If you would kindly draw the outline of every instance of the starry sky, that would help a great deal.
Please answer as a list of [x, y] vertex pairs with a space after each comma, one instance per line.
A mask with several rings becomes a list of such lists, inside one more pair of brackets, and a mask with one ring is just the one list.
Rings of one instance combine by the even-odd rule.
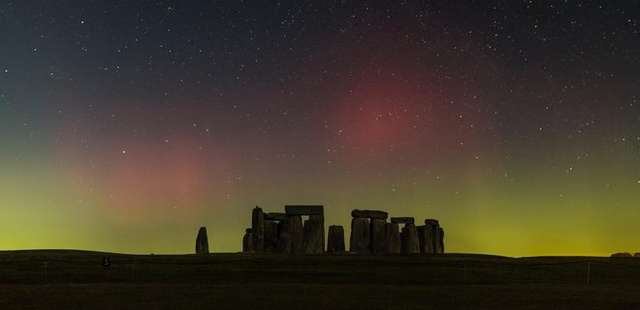
[[192, 253], [198, 226], [207, 225], [213, 251], [239, 252], [244, 228], [250, 225], [250, 211], [256, 204], [269, 211], [282, 211], [284, 204], [325, 204], [326, 223], [349, 226], [351, 209], [383, 209], [396, 216], [439, 219], [446, 232], [447, 251], [514, 255], [605, 255], [620, 251], [640, 251], [640, 74], [640, 4], [632, 1], [246, 1], [3, 0], [0, 9], [0, 249], [68, 248], [138, 253]]

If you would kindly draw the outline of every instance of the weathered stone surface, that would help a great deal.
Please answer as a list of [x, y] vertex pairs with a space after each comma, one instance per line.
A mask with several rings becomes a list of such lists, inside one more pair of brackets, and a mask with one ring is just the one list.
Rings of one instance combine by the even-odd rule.
[[620, 253], [615, 253], [610, 256], [613, 258], [625, 258], [632, 257], [632, 255], [630, 253], [626, 252], [622, 252]]
[[440, 226], [438, 221], [434, 219], [425, 219], [424, 231], [423, 233], [419, 231], [419, 233], [421, 244], [421, 253], [426, 254], [440, 254], [444, 253], [444, 230]]
[[401, 253], [401, 240], [399, 228], [399, 223], [385, 223], [385, 254], [397, 254]]
[[291, 240], [291, 250], [287, 253], [296, 254], [304, 254], [304, 243], [303, 245], [304, 236], [302, 220], [301, 216], [289, 216], [287, 223], [287, 229], [289, 233]]
[[252, 232], [254, 245], [253, 248], [255, 252], [264, 252], [264, 214], [261, 208], [255, 207], [252, 212]]
[[278, 222], [270, 220], [264, 220], [264, 251], [271, 253], [277, 252], [278, 242]]
[[323, 217], [320, 215], [313, 215], [303, 224], [303, 246], [305, 254], [320, 254], [324, 253], [323, 223]]
[[413, 224], [406, 224], [401, 233], [402, 245], [401, 249], [403, 254], [414, 254], [420, 252], [418, 236], [417, 235], [416, 226]]
[[352, 217], [355, 218], [366, 218], [377, 219], [386, 220], [388, 217], [388, 213], [383, 211], [375, 210], [360, 210], [356, 209], [351, 212]]
[[253, 236], [251, 230], [252, 229], [246, 229], [245, 234], [243, 237], [242, 249], [243, 253], [249, 253], [254, 252], [253, 249]]
[[382, 219], [378, 219], [374, 218], [375, 219], [371, 219], [371, 246], [370, 244], [372, 254], [383, 254], [385, 250], [385, 227], [386, 221]]
[[328, 238], [327, 253], [345, 253], [344, 227], [336, 225], [331, 225], [333, 226], [329, 226], [328, 234]]
[[351, 226], [350, 247], [350, 252], [356, 254], [370, 254], [370, 243], [371, 239], [370, 234], [370, 220], [367, 218], [353, 218]]
[[198, 232], [198, 234], [196, 240], [196, 254], [201, 255], [208, 255], [209, 253], [209, 245], [206, 227], [201, 227]]
[[265, 213], [264, 216], [265, 220], [282, 221], [286, 220], [287, 217], [285, 213], [277, 212], [268, 212], [270, 213]]
[[284, 220], [278, 221], [277, 228], [278, 233], [277, 248], [277, 253], [283, 253], [288, 254], [292, 253], [292, 243], [289, 226], [289, 219], [285, 218]]
[[391, 223], [406, 224], [413, 224], [415, 223], [415, 219], [412, 217], [391, 217], [390, 220]]
[[286, 205], [285, 208], [286, 215], [290, 216], [303, 215], [322, 215], [324, 214], [322, 205]]
[[421, 254], [425, 254], [426, 248], [425, 249], [426, 231], [426, 225], [422, 225], [420, 226], [416, 226], [417, 235], [418, 235], [419, 244], [420, 252]]
[[439, 233], [437, 237], [436, 252], [438, 254], [444, 254], [445, 250], [444, 239], [444, 231], [442, 227], [439, 227]]

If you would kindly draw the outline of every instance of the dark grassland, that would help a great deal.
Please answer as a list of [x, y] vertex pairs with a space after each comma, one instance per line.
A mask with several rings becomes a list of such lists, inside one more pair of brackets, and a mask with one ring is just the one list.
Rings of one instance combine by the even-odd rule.
[[[554, 257], [511, 258], [494, 256], [453, 254], [437, 256], [300, 256], [217, 254], [201, 257], [190, 255], [134, 255], [58, 250], [0, 252], [0, 309], [621, 309], [640, 309], [640, 258]], [[102, 266], [103, 258], [108, 256], [112, 263], [109, 267]]]

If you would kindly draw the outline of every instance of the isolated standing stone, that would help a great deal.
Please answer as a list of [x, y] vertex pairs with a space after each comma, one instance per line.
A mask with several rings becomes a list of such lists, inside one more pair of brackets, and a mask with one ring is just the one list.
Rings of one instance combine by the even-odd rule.
[[246, 229], [245, 234], [243, 238], [243, 253], [249, 253], [253, 252], [253, 236], [251, 230], [252, 229]]
[[201, 255], [208, 255], [209, 253], [209, 246], [207, 232], [206, 227], [201, 227], [198, 232], [197, 238], [196, 241], [196, 254]]
[[419, 253], [420, 249], [419, 248], [419, 242], [417, 234], [416, 227], [414, 224], [406, 224], [402, 231], [401, 235], [402, 241], [402, 254], [412, 254]]
[[350, 252], [357, 254], [370, 254], [370, 222], [368, 218], [353, 218], [352, 223], [350, 241]]
[[318, 215], [313, 215], [309, 217], [309, 220], [305, 221], [303, 228], [303, 246], [305, 254], [322, 254], [324, 251], [323, 237], [322, 222], [322, 216]]
[[345, 253], [344, 227], [336, 225], [329, 226], [328, 234], [328, 238], [327, 253]]
[[399, 227], [399, 223], [385, 223], [385, 254], [399, 254], [401, 251], [401, 241]]
[[384, 253], [385, 249], [385, 227], [386, 221], [382, 219], [378, 219], [374, 218], [375, 219], [371, 219], [371, 252], [374, 254], [380, 254]]
[[253, 247], [255, 252], [264, 252], [264, 214], [261, 208], [255, 207], [252, 212], [252, 232], [254, 245]]
[[304, 247], [303, 240], [304, 240], [302, 219], [301, 216], [289, 216], [288, 218], [287, 229], [289, 233], [289, 236], [291, 240], [291, 247], [290, 254], [304, 254]]

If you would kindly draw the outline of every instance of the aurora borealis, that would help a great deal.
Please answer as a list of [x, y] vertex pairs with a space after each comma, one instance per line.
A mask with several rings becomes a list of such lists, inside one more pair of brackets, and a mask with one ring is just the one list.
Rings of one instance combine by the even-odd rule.
[[446, 231], [447, 251], [515, 255], [605, 255], [620, 251], [640, 251], [640, 29], [639, 4], [601, 1], [415, 1], [389, 1], [385, 5], [367, 1], [28, 1], [0, 1], [0, 236], [0, 249], [69, 248], [135, 253], [191, 253], [198, 226], [207, 225], [213, 252], [240, 251], [243, 230], [250, 224], [250, 211], [256, 204], [267, 210], [280, 210], [285, 204], [308, 203], [326, 205], [326, 223], [349, 226], [351, 208], [384, 209], [394, 216], [439, 219]]

